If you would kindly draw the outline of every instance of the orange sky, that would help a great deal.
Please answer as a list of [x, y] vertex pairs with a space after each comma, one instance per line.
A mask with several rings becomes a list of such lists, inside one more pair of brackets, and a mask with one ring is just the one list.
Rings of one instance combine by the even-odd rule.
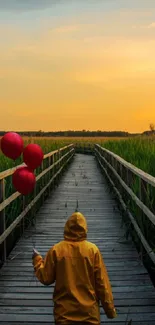
[[22, 9], [16, 8], [2, 8], [0, 15], [0, 84], [1, 130], [41, 130], [80, 129], [123, 130], [131, 132], [141, 132], [149, 128], [149, 122], [155, 122], [155, 98], [154, 94], [155, 84], [155, 9], [149, 6], [150, 0], [147, 8], [133, 7], [137, 1], [130, 1], [130, 8], [121, 8], [121, 1], [115, 1], [118, 5], [113, 8], [113, 0], [110, 7], [96, 0], [96, 6], [83, 6], [80, 0], [76, 8], [76, 1], [73, 1], [75, 5], [70, 7], [68, 2], [64, 2], [59, 5], [46, 8], [37, 8], [34, 0], [34, 8]]

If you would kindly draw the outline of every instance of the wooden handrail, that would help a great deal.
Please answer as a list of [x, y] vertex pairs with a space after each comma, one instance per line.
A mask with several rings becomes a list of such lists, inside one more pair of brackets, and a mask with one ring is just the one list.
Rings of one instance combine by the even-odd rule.
[[155, 225], [155, 216], [145, 205], [125, 183], [121, 178], [119, 175], [112, 166], [108, 163], [104, 157], [99, 153], [100, 158], [103, 160], [113, 173], [119, 181], [120, 183], [132, 198], [134, 201], [146, 215], [153, 224]]
[[[12, 175], [17, 168], [24, 166], [26, 166], [24, 162], [23, 164], [21, 164], [15, 167], [5, 170], [1, 172], [0, 173], [0, 180], [7, 177]], [[71, 144], [70, 145], [62, 147], [62, 148], [52, 151], [46, 154], [45, 154], [43, 159], [45, 160], [47, 158], [52, 156], [60, 151], [60, 152], [65, 150], [66, 149], [74, 146], [75, 145]]]
[[[20, 193], [16, 191], [15, 193], [14, 193], [6, 199], [1, 203], [0, 204], [0, 211], [1, 211], [5, 208], [18, 197], [22, 195]], [[64, 159], [68, 154], [68, 153], [63, 156], [56, 162], [44, 170], [36, 177], [36, 181], [37, 181], [48, 172], [51, 170], [61, 162], [63, 158]], [[57, 151], [53, 152], [55, 153], [59, 152]], [[46, 156], [45, 160], [47, 158]]]
[[111, 156], [113, 157], [125, 167], [127, 168], [133, 173], [138, 176], [146, 182], [154, 187], [155, 187], [155, 177], [154, 177], [149, 174], [138, 168], [132, 164], [126, 161], [122, 158], [116, 154], [110, 151], [105, 148], [104, 148], [97, 144], [95, 144], [95, 147], [99, 148], [101, 151], [106, 152]]
[[[104, 156], [105, 152], [114, 157], [117, 161], [128, 169], [132, 172], [137, 176], [150, 184], [150, 185], [155, 186], [155, 178], [152, 176], [142, 171], [126, 161], [120, 157], [114, 154], [110, 151], [106, 149], [101, 147], [100, 145], [96, 144], [95, 147], [95, 154], [100, 165], [107, 177], [118, 197], [122, 207], [124, 209], [128, 216], [141, 242], [153, 263], [155, 264], [155, 254], [142, 233], [142, 232], [136, 221], [130, 212], [121, 195], [115, 184], [111, 178], [112, 173], [115, 177], [119, 182], [127, 193], [129, 194], [132, 199], [141, 210], [152, 223], [154, 226], [155, 224], [155, 216], [150, 210], [137, 196], [133, 191], [124, 181], [120, 176], [115, 169], [107, 160]], [[111, 172], [110, 176], [106, 168], [104, 167], [102, 161], [109, 168]]]
[[[41, 178], [52, 170], [53, 170], [53, 175], [51, 179], [49, 179], [49, 181], [33, 199], [28, 205], [20, 214], [10, 225], [7, 229], [5, 223], [5, 208], [12, 202], [21, 195], [19, 192], [16, 192], [11, 195], [6, 199], [5, 200], [4, 186], [5, 182], [5, 178], [13, 174], [13, 173], [19, 166], [15, 168], [9, 169], [1, 173], [0, 174], [0, 186], [2, 183], [1, 189], [0, 187], [1, 192], [0, 201], [0, 217], [3, 217], [3, 223], [1, 218], [1, 220], [0, 239], [0, 245], [3, 244], [4, 246], [3, 250], [4, 254], [3, 259], [5, 262], [6, 258], [6, 239], [19, 223], [26, 215], [28, 211], [30, 211], [33, 206], [37, 202], [44, 192], [48, 189], [51, 184], [58, 176], [73, 156], [75, 152], [74, 146], [75, 145], [71, 144], [69, 145], [61, 148], [44, 155], [44, 159], [49, 159], [49, 166], [39, 174], [36, 178], [36, 182], [41, 179]], [[50, 159], [53, 155], [52, 164], [51, 163], [51, 159]], [[54, 156], [57, 156], [56, 161], [55, 160]], [[59, 169], [55, 171], [56, 166]], [[25, 164], [20, 165], [21, 166]]]
[[4, 241], [8, 236], [14, 229], [17, 225], [23, 218], [32, 207], [38, 200], [45, 191], [53, 181], [61, 172], [64, 167], [69, 161], [73, 156], [74, 154], [74, 149], [72, 149], [67, 153], [66, 153], [64, 157], [69, 155], [71, 152], [72, 154], [67, 160], [64, 164], [50, 180], [48, 183], [38, 194], [22, 212], [12, 223], [3, 233], [0, 237], [0, 244], [4, 242]]

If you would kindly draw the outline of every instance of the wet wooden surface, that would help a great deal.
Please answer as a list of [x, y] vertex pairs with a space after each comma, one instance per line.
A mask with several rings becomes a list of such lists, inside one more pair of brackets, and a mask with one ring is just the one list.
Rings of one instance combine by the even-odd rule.
[[134, 246], [130, 239], [125, 239], [125, 229], [121, 227], [121, 216], [119, 212], [113, 195], [110, 193], [108, 185], [101, 173], [93, 156], [77, 154], [68, 171], [64, 174], [58, 187], [55, 191], [42, 207], [37, 215], [35, 227], [29, 229], [20, 240], [10, 255], [8, 260], [0, 271], [0, 325], [5, 324], [17, 324], [33, 325], [54, 324], [52, 309], [53, 304], [52, 300], [53, 286], [47, 287], [42, 285], [35, 279], [31, 262], [32, 250], [34, 245], [44, 255], [51, 246], [63, 239], [63, 228], [68, 217], [74, 212], [78, 204], [78, 210], [84, 214], [87, 220], [88, 226], [88, 239], [96, 244], [100, 249], [107, 267], [112, 286], [115, 304], [119, 316], [113, 320], [107, 319], [101, 307], [101, 324], [126, 324], [132, 319], [132, 324], [139, 325], [151, 325], [155, 324], [155, 291], [148, 274], [141, 262]]

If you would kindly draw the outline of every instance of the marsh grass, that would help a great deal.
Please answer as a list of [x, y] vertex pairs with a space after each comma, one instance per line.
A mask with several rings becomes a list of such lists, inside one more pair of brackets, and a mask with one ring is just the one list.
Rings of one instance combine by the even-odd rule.
[[[102, 146], [115, 153], [130, 163], [149, 174], [155, 177], [155, 136], [151, 137], [140, 137], [117, 141], [109, 141], [102, 143]], [[155, 252], [155, 227], [149, 219], [141, 210], [126, 192], [122, 189], [121, 193], [128, 208], [134, 217], [138, 224], [145, 238], [149, 244], [151, 248], [151, 250]], [[152, 186], [143, 181], [140, 181], [139, 177], [134, 176], [131, 184], [131, 188], [133, 191], [142, 201], [150, 210], [155, 215], [155, 187]], [[151, 273], [152, 277], [152, 280], [155, 275], [154, 266], [148, 255], [142, 246], [138, 237], [132, 225], [130, 225], [130, 232], [138, 250], [142, 259]], [[129, 233], [128, 228], [126, 233], [127, 237]]]

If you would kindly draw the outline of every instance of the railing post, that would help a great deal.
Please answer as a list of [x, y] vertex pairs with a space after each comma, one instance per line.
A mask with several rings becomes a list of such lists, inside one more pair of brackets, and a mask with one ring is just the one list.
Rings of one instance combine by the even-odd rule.
[[[58, 157], [58, 150], [55, 155], [55, 159], [57, 164], [56, 165], [55, 172], [57, 173], [59, 168], [59, 164], [57, 163], [59, 158]], [[58, 186], [58, 174], [55, 179], [55, 185]]]
[[[36, 217], [36, 207], [37, 209], [36, 204], [34, 204], [34, 206], [32, 208], [32, 223], [35, 227]], [[36, 196], [36, 185], [33, 192], [33, 200]], [[43, 194], [44, 196], [44, 193]]]
[[[5, 209], [3, 209], [0, 213], [0, 236], [5, 231], [6, 227], [6, 220]], [[2, 263], [6, 261], [7, 255], [6, 244], [6, 240], [4, 240], [4, 241], [1, 245], [0, 251], [1, 255], [0, 258]], [[4, 178], [0, 180], [0, 203], [2, 203], [5, 199], [5, 180]]]
[[[54, 166], [52, 170], [52, 177], [54, 177], [56, 171], [56, 167]], [[55, 164], [55, 159], [56, 161], [55, 156], [55, 152], [52, 157], [52, 164]], [[53, 181], [53, 190], [55, 187], [55, 178]]]
[[[25, 197], [23, 194], [22, 199], [22, 210], [24, 211], [26, 203]], [[22, 225], [22, 234], [24, 234], [25, 228], [25, 218], [24, 216], [21, 223]]]
[[[58, 160], [60, 160], [61, 156], [61, 152], [59, 148], [58, 153]], [[59, 162], [58, 167], [58, 171], [61, 167], [62, 162]], [[60, 174], [58, 174], [58, 183], [60, 179]]]
[[[42, 176], [41, 181], [41, 186], [43, 189], [44, 185], [44, 176]], [[44, 168], [44, 161], [43, 159], [41, 166], [41, 172], [43, 172]], [[44, 202], [44, 194], [46, 193], [43, 193], [42, 196], [42, 205]]]
[[[48, 158], [48, 167], [52, 166], [51, 165], [51, 162], [52, 160], [50, 155]], [[50, 181], [51, 177], [51, 171], [49, 171], [48, 174], [48, 181]], [[49, 186], [48, 189], [48, 195], [50, 195], [51, 186]]]

